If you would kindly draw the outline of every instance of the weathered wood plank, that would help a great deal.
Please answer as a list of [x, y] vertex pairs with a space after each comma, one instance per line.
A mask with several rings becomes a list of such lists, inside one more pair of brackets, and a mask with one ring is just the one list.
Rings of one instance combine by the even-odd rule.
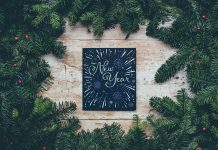
[[[170, 56], [174, 54], [176, 50], [166, 45], [158, 40], [145, 35], [145, 26], [142, 26], [138, 32], [130, 35], [129, 39], [125, 41], [125, 36], [117, 26], [115, 29], [106, 30], [102, 38], [98, 39], [91, 34], [87, 32], [87, 29], [79, 24], [71, 28], [67, 23], [65, 31], [59, 39], [67, 46], [67, 52], [63, 59], [60, 60], [50, 55], [43, 56], [51, 67], [51, 71], [54, 78], [54, 84], [48, 88], [48, 91], [44, 92], [42, 96], [48, 97], [56, 101], [60, 101], [71, 100], [76, 102], [78, 108], [73, 115], [78, 117], [81, 121], [83, 130], [89, 129], [91, 130], [97, 127], [101, 127], [105, 123], [119, 122], [126, 131], [131, 125], [131, 121], [133, 114], [138, 114], [141, 118], [145, 119], [150, 110], [149, 103], [149, 98], [153, 96], [168, 96], [174, 98], [178, 89], [189, 87], [187, 86], [185, 72], [181, 71], [176, 75], [179, 79], [174, 78], [171, 80], [163, 84], [158, 84], [154, 82], [154, 75], [157, 70]], [[104, 48], [136, 48], [137, 56], [137, 107], [136, 111], [130, 112], [124, 112], [116, 111], [112, 112], [96, 111], [82, 111], [82, 48], [97, 48], [95, 47]], [[97, 119], [95, 120], [86, 120], [88, 119]], [[64, 71], [66, 66], [66, 72]], [[101, 120], [106, 119], [108, 120]]]

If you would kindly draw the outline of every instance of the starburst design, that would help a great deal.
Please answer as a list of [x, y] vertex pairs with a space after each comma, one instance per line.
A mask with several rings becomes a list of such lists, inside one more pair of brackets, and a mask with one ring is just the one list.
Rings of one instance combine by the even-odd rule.
[[136, 86], [136, 82], [132, 82], [136, 80], [136, 50], [133, 48], [84, 48], [83, 51], [83, 106], [84, 110], [135, 110], [136, 104], [136, 92], [135, 90]]

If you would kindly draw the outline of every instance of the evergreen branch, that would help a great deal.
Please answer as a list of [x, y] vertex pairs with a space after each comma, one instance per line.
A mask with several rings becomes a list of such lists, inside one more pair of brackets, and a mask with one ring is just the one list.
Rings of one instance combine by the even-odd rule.
[[168, 59], [165, 64], [164, 64], [160, 67], [155, 75], [155, 81], [158, 83], [162, 83], [167, 80], [171, 78], [173, 76], [180, 70], [184, 68], [190, 56], [191, 53], [192, 52], [186, 49], [184, 49], [179, 51], [177, 52], [179, 53], [175, 54]]
[[175, 116], [179, 117], [180, 115], [180, 111], [182, 111], [178, 105], [177, 104], [177, 103], [172, 100], [168, 97], [159, 98], [157, 97], [152, 97], [150, 100], [150, 106], [152, 107], [158, 112], [162, 114], [163, 114], [163, 116], [167, 117], [171, 117]]

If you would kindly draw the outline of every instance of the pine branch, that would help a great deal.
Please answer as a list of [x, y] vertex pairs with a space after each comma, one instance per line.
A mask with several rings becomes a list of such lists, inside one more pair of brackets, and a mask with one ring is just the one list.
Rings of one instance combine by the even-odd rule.
[[172, 77], [179, 71], [184, 68], [189, 59], [190, 56], [192, 52], [190, 51], [192, 50], [183, 49], [181, 50], [180, 50], [175, 54], [168, 59], [165, 64], [164, 64], [160, 67], [155, 75], [155, 81], [158, 83], [162, 83], [167, 80], [168, 80]]
[[168, 97], [159, 98], [157, 97], [152, 97], [150, 100], [150, 106], [152, 107], [158, 112], [162, 114], [166, 117], [171, 117], [175, 116], [179, 117], [180, 115], [180, 111], [182, 111], [179, 106], [178, 106], [176, 102], [175, 102], [171, 99]]

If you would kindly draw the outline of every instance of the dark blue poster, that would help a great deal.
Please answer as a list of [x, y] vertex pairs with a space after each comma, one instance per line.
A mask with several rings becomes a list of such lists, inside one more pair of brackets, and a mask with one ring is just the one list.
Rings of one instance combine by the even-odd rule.
[[84, 48], [83, 51], [83, 110], [99, 110], [128, 111], [132, 111], [136, 109], [136, 48]]

